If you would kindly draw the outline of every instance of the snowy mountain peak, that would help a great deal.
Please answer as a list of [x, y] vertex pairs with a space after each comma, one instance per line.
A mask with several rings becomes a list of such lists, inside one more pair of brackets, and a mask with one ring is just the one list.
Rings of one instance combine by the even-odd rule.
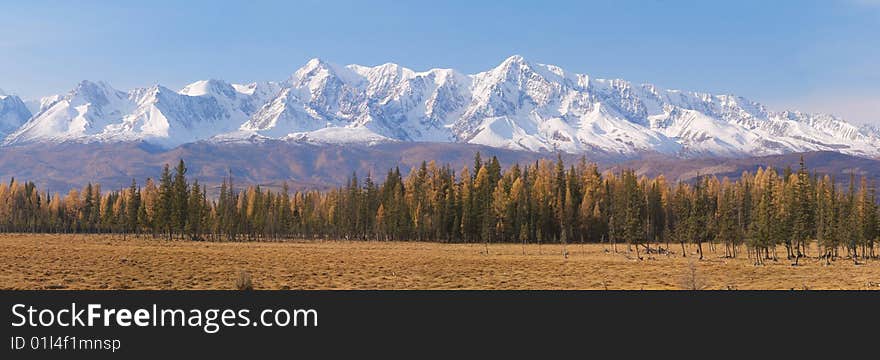
[[338, 67], [327, 62], [319, 58], [313, 58], [295, 72], [292, 78], [297, 80], [307, 78], [318, 76], [328, 76], [335, 75]]
[[86, 80], [82, 80], [68, 95], [68, 99], [77, 99], [89, 104], [96, 106], [103, 106], [109, 104], [111, 101], [125, 94], [113, 88], [103, 81], [94, 82]]
[[507, 58], [489, 72], [498, 77], [508, 77], [515, 76], [523, 72], [531, 71], [532, 65], [521, 56], [515, 55]]
[[564, 70], [558, 66], [552, 65], [534, 63], [527, 60], [523, 57], [519, 55], [513, 55], [506, 59], [493, 69], [488, 72], [494, 79], [518, 79], [522, 77], [536, 76], [549, 81], [557, 81], [562, 82], [566, 81], [565, 77], [566, 75]]
[[514, 54], [503, 60], [500, 66], [521, 65], [528, 65], [528, 63], [524, 57], [520, 55], [516, 54]]
[[6, 95], [3, 93], [0, 97], [0, 136], [2, 136], [13, 132], [26, 122], [31, 117], [31, 113], [23, 101], [18, 97], [14, 95]]
[[183, 95], [192, 96], [216, 95], [221, 94], [228, 97], [234, 96], [237, 91], [232, 85], [221, 80], [210, 79], [208, 80], [201, 80], [187, 85], [178, 92]]
[[468, 76], [450, 69], [414, 70], [392, 63], [370, 66], [356, 65], [338, 66], [317, 58], [308, 61], [284, 81], [234, 84], [214, 79], [195, 81], [176, 92], [158, 85], [121, 92], [102, 82], [81, 81], [70, 93], [27, 104], [31, 109], [7, 102], [0, 118], [7, 126], [5, 144], [41, 141], [121, 141], [142, 140], [168, 146], [203, 140], [223, 142], [260, 139], [333, 143], [399, 141], [460, 142], [531, 151], [602, 152], [625, 157], [644, 152], [658, 152], [683, 156], [742, 156], [825, 150], [864, 156], [880, 156], [880, 132], [876, 128], [852, 125], [834, 116], [793, 111], [774, 112], [759, 103], [739, 96], [663, 89], [651, 84], [636, 85], [623, 79], [596, 79], [584, 74], [571, 73], [557, 66], [531, 62], [515, 54], [489, 70]]
[[303, 69], [312, 69], [324, 67], [330, 67], [331, 65], [322, 59], [317, 57], [309, 59], [306, 63], [302, 68]]

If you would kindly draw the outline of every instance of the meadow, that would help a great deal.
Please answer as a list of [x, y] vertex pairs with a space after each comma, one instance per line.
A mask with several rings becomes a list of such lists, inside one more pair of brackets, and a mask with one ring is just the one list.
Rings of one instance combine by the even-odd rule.
[[678, 245], [671, 246], [674, 254], [644, 254], [641, 261], [623, 245], [617, 245], [617, 253], [608, 244], [570, 244], [565, 247], [568, 257], [563, 256], [563, 245], [489, 244], [487, 253], [485, 244], [448, 244], [425, 242], [290, 241], [280, 242], [213, 242], [177, 241], [104, 235], [33, 234], [5, 234], [0, 237], [0, 289], [234, 289], [243, 272], [250, 276], [256, 290], [299, 289], [592, 289], [603, 290], [694, 289], [740, 290], [753, 289], [867, 289], [880, 290], [880, 260], [871, 260], [855, 266], [851, 260], [839, 259], [828, 266], [818, 258], [801, 259], [799, 267], [784, 258], [757, 266], [747, 258], [743, 247], [738, 258], [725, 258], [723, 249], [705, 250], [705, 259], [697, 261], [696, 248], [687, 249], [688, 257], [682, 257]]

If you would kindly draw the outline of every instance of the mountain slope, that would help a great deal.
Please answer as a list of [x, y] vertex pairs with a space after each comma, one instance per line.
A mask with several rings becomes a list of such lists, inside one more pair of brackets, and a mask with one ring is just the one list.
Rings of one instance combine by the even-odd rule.
[[31, 117], [31, 113], [24, 102], [19, 97], [12, 95], [7, 95], [0, 90], [0, 136], [3, 136], [12, 132], [13, 132], [23, 124]]
[[810, 171], [822, 175], [829, 175], [834, 177], [837, 182], [843, 184], [848, 183], [850, 175], [854, 175], [857, 180], [863, 176], [869, 179], [880, 180], [880, 159], [870, 159], [843, 154], [835, 152], [825, 151], [738, 158], [707, 158], [685, 159], [656, 155], [651, 155], [638, 159], [610, 166], [614, 170], [625, 169], [633, 169], [640, 175], [652, 177], [662, 175], [671, 181], [692, 181], [702, 176], [711, 175], [720, 178], [727, 177], [731, 179], [737, 179], [745, 172], [753, 173], [759, 168], [773, 168], [781, 173], [787, 166], [796, 171], [802, 156]]
[[743, 97], [660, 89], [650, 84], [635, 85], [624, 80], [598, 79], [565, 71], [557, 66], [533, 63], [520, 56], [512, 56], [488, 71], [467, 75], [446, 68], [419, 72], [391, 63], [371, 67], [357, 65], [339, 66], [314, 58], [283, 82], [236, 85], [217, 80], [198, 81], [177, 92], [158, 86], [121, 93], [105, 84], [85, 81], [64, 97], [43, 99], [38, 113], [4, 140], [4, 145], [70, 141], [89, 142], [145, 141], [168, 148], [204, 140], [220, 143], [262, 141], [272, 139], [296, 142], [343, 144], [347, 143], [420, 142], [468, 143], [515, 150], [601, 154], [627, 159], [646, 153], [657, 153], [680, 157], [745, 157], [813, 151], [832, 151], [867, 157], [880, 157], [880, 130], [868, 127], [858, 127], [834, 116], [790, 111], [776, 112]]
[[270, 96], [277, 86], [271, 83], [243, 85], [233, 85], [217, 80], [194, 82], [178, 92], [159, 85], [122, 92], [102, 82], [83, 81], [74, 90], [45, 106], [43, 110], [5, 139], [4, 143], [8, 145], [41, 142], [60, 142], [69, 141], [92, 142], [146, 141], [169, 147], [205, 139], [220, 134], [237, 130]]
[[[128, 142], [100, 143], [29, 144], [6, 148], [0, 151], [0, 181], [8, 182], [11, 177], [32, 181], [55, 192], [64, 193], [73, 188], [83, 188], [88, 182], [99, 183], [106, 189], [126, 188], [134, 178], [142, 185], [149, 176], [155, 181], [164, 164], [175, 165], [179, 158], [186, 161], [189, 176], [208, 187], [208, 191], [215, 195], [224, 176], [231, 173], [237, 186], [257, 184], [277, 190], [286, 181], [291, 189], [323, 189], [344, 184], [354, 171], [362, 181], [369, 172], [375, 181], [382, 181], [388, 170], [398, 166], [404, 175], [427, 159], [434, 160], [439, 165], [449, 164], [458, 175], [464, 167], [472, 168], [474, 153], [478, 151], [486, 158], [496, 155], [504, 166], [531, 163], [540, 158], [556, 161], [556, 154], [510, 150], [470, 144], [404, 142], [384, 143], [373, 145], [318, 145], [270, 140], [258, 143], [236, 143], [232, 144], [204, 142], [184, 145], [171, 149], [160, 149], [145, 143]], [[797, 168], [800, 154], [792, 154], [730, 159], [716, 158], [683, 159], [668, 155], [652, 154], [621, 164], [611, 158], [587, 157], [588, 162], [597, 162], [602, 170], [616, 170], [622, 167], [635, 169], [640, 175], [655, 176], [662, 174], [670, 181], [690, 181], [698, 176], [709, 175], [737, 178], [745, 171], [754, 171], [759, 167], [772, 166], [780, 170], [787, 166]], [[810, 170], [835, 176], [838, 182], [847, 182], [851, 173], [880, 181], [880, 161], [831, 152], [803, 153]], [[580, 160], [581, 155], [563, 154], [566, 164], [573, 164]]]

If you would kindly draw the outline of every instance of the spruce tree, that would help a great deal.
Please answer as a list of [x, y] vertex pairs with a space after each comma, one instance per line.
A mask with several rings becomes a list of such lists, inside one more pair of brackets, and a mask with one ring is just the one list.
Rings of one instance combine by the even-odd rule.
[[138, 228], [141, 204], [140, 193], [135, 179], [133, 179], [127, 193], [128, 198], [126, 212], [126, 231], [130, 233], [139, 233], [139, 228]]
[[169, 167], [166, 163], [161, 174], [158, 192], [158, 199], [155, 222], [158, 229], [169, 239], [171, 238], [174, 200], [173, 185]]
[[185, 231], [192, 240], [201, 240], [202, 230], [203, 212], [202, 208], [204, 201], [202, 198], [202, 192], [198, 180], [195, 180], [191, 188], [191, 192], [188, 197], [187, 212], [187, 219], [185, 223]]
[[175, 175], [172, 183], [171, 225], [171, 231], [182, 235], [186, 230], [186, 225], [188, 217], [189, 201], [188, 202], [189, 191], [189, 187], [187, 183], [186, 175], [187, 169], [182, 158], [175, 169]]
[[803, 256], [809, 241], [815, 234], [815, 216], [814, 193], [809, 175], [807, 171], [803, 156], [801, 156], [800, 165], [793, 191], [794, 193], [791, 205], [792, 207], [789, 211], [792, 217], [791, 226], [791, 236], [794, 249], [795, 265], [797, 265], [800, 257]]

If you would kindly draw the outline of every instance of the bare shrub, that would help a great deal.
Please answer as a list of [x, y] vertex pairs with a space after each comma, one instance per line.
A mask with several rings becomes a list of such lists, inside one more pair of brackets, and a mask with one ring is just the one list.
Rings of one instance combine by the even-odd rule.
[[238, 277], [235, 282], [235, 289], [243, 291], [249, 291], [254, 290], [252, 279], [251, 275], [247, 272], [242, 270], [239, 273]]

